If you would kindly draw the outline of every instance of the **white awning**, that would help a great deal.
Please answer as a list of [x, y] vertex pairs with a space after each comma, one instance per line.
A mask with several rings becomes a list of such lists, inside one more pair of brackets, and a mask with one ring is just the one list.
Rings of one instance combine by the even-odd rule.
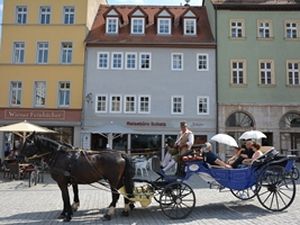
[[117, 134], [128, 134], [135, 133], [135, 130], [132, 129], [118, 124], [115, 124], [111, 123], [113, 124], [108, 124], [95, 128], [94, 128], [87, 130], [91, 133], [108, 134], [106, 133]]

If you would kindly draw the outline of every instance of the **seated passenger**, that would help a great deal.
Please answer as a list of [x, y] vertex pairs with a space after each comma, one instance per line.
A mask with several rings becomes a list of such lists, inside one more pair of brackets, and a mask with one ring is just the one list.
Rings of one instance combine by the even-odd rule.
[[226, 163], [230, 165], [231, 165], [237, 160], [240, 155], [242, 151], [242, 148], [240, 147], [234, 147], [234, 155], [227, 160]]
[[238, 156], [235, 161], [230, 162], [230, 164], [233, 168], [237, 168], [242, 164], [243, 160], [247, 159], [251, 159], [254, 153], [254, 151], [252, 149], [253, 141], [251, 140], [247, 140], [245, 146], [245, 148], [241, 149], [241, 150]]
[[252, 159], [245, 159], [241, 162], [245, 165], [251, 165], [253, 162], [254, 161], [259, 158], [259, 157], [263, 155], [263, 153], [260, 149], [261, 146], [259, 144], [255, 143], [252, 144], [252, 149], [254, 152], [254, 153], [251, 158]]
[[220, 159], [218, 158], [216, 154], [211, 151], [212, 149], [212, 145], [208, 142], [205, 143], [206, 147], [201, 150], [203, 157], [204, 161], [212, 165], [215, 165], [220, 166], [224, 168], [232, 168], [231, 165], [228, 164], [224, 162]]

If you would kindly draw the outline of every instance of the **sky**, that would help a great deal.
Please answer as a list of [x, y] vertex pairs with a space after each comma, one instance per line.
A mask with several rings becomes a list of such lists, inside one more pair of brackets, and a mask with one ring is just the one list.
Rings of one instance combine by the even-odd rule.
[[[178, 5], [182, 4], [183, 5], [187, 2], [184, 0], [108, 0], [108, 4], [110, 5], [119, 4], [124, 4], [143, 5]], [[0, 38], [1, 36], [1, 28], [2, 20], [3, 4], [3, 0], [0, 0]], [[189, 4], [192, 5], [196, 5], [201, 6], [202, 4], [202, 0], [189, 0]]]

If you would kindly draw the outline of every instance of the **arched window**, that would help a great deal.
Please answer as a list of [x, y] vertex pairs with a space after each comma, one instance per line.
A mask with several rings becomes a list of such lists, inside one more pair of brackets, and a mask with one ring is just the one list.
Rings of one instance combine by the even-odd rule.
[[226, 127], [236, 127], [245, 128], [254, 127], [254, 122], [250, 116], [243, 112], [235, 112], [230, 115], [226, 121]]
[[281, 127], [279, 128], [300, 128], [300, 113], [288, 113], [286, 114], [281, 118], [279, 126]]

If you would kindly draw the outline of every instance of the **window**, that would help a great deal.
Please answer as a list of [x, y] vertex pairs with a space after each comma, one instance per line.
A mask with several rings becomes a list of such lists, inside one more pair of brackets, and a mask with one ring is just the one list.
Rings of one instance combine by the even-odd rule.
[[19, 24], [26, 24], [27, 22], [27, 7], [25, 6], [17, 6], [16, 9], [16, 23]]
[[127, 113], [135, 113], [136, 111], [136, 97], [134, 96], [125, 96], [124, 99], [124, 112]]
[[197, 99], [197, 114], [200, 115], [208, 115], [209, 113], [209, 97], [203, 96], [205, 97], [201, 96], [198, 96]]
[[122, 109], [122, 103], [121, 96], [119, 95], [113, 95], [111, 96], [110, 97], [110, 112], [113, 113], [121, 113]]
[[263, 39], [267, 39], [272, 37], [271, 21], [259, 20], [257, 22], [257, 32], [258, 38]]
[[16, 64], [20, 64], [24, 63], [25, 53], [25, 43], [23, 42], [14, 42], [14, 46], [13, 63]]
[[299, 80], [299, 76], [300, 68], [299, 70], [300, 61], [288, 61], [287, 64], [287, 84], [290, 85], [295, 85], [299, 86], [300, 85]]
[[22, 82], [20, 81], [11, 81], [10, 84], [10, 105], [15, 106], [19, 106], [21, 105], [22, 95]]
[[74, 24], [75, 20], [75, 8], [71, 6], [65, 6], [64, 9], [64, 24]]
[[163, 34], [167, 35], [171, 34], [171, 19], [169, 18], [160, 18], [158, 19], [157, 28], [157, 33], [159, 34]]
[[231, 38], [241, 38], [245, 36], [244, 31], [244, 22], [241, 20], [231, 20], [230, 24], [230, 28], [231, 34], [230, 33]]
[[269, 85], [274, 84], [274, 78], [275, 80], [274, 74], [274, 70], [273, 61], [271, 60], [259, 60], [259, 72], [260, 76], [259, 81], [260, 79], [260, 84], [265, 85]]
[[297, 22], [295, 21], [287, 21], [285, 24], [285, 34], [287, 39], [297, 39], [299, 36], [298, 35]]
[[181, 96], [173, 96], [171, 102], [171, 114], [183, 114], [183, 97]]
[[144, 34], [144, 18], [132, 18], [131, 21], [131, 34]]
[[99, 113], [106, 113], [107, 111], [107, 95], [97, 95], [96, 98], [96, 112]]
[[48, 6], [41, 6], [40, 9], [40, 24], [50, 24], [51, 10], [52, 9]]
[[246, 61], [244, 60], [232, 60], [231, 63], [231, 83], [235, 85], [241, 85], [246, 84]]
[[68, 64], [72, 63], [72, 54], [73, 50], [72, 43], [70, 42], [63, 42], [61, 45], [61, 63], [64, 64]]
[[142, 70], [151, 70], [151, 53], [140, 53], [140, 60], [139, 69]]
[[40, 64], [44, 64], [48, 63], [48, 42], [38, 42], [37, 45], [37, 63]]
[[138, 113], [150, 113], [150, 96], [145, 95], [147, 96], [139, 96], [139, 102]]
[[171, 65], [171, 69], [174, 70], [181, 70], [179, 71], [183, 70], [183, 54], [181, 53], [172, 53], [171, 58], [172, 58]]
[[126, 64], [125, 69], [129, 70], [133, 70], [137, 69], [137, 53], [126, 53]]
[[59, 106], [64, 107], [69, 106], [70, 102], [70, 82], [64, 81], [63, 82], [59, 82]]
[[114, 69], [118, 70], [123, 69], [123, 53], [119, 52], [114, 52], [113, 51], [112, 56], [111, 68]]
[[208, 54], [197, 54], [197, 71], [208, 71]]
[[97, 67], [99, 69], [108, 69], [109, 67], [109, 53], [107, 52], [98, 52], [97, 57], [98, 58], [97, 61], [98, 62]]
[[196, 35], [197, 31], [196, 33], [196, 19], [184, 19], [184, 35]]
[[111, 34], [117, 34], [118, 32], [118, 18], [107, 18], [106, 21], [106, 33]]
[[34, 86], [34, 106], [40, 107], [45, 105], [46, 95], [46, 82], [44, 81], [35, 81]]

